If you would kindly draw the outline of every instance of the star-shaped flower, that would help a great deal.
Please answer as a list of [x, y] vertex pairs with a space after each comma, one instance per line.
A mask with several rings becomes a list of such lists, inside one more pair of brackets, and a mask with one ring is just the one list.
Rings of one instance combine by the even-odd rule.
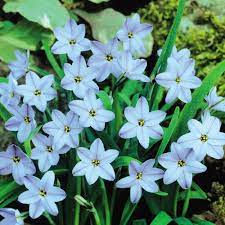
[[124, 113], [125, 116], [128, 121], [120, 130], [119, 132], [119, 136], [126, 139], [129, 138], [137, 137], [137, 138], [139, 142], [144, 148], [148, 148], [149, 144], [149, 139], [150, 137], [156, 139], [157, 139], [161, 138], [163, 134], [163, 130], [161, 126], [159, 125], [164, 119], [166, 115], [166, 113], [162, 111], [158, 110], [150, 112], [149, 113], [149, 108], [148, 103], [145, 97], [140, 97], [136, 105], [136, 107], [126, 107]]
[[47, 106], [47, 102], [55, 98], [57, 95], [56, 91], [51, 87], [53, 84], [54, 80], [54, 76], [52, 75], [48, 75], [41, 78], [39, 78], [37, 74], [33, 72], [28, 72], [26, 76], [26, 85], [21, 85], [17, 87], [17, 93], [23, 96], [23, 102], [28, 104], [31, 106], [35, 105], [39, 111], [40, 109], [41, 113], [45, 111]]
[[208, 96], [205, 97], [205, 99], [210, 109], [216, 110], [219, 111], [225, 112], [225, 98], [217, 95], [217, 92], [216, 87], [213, 87], [210, 91]]
[[142, 59], [134, 59], [129, 51], [124, 51], [126, 52], [121, 53], [119, 57], [118, 56], [118, 61], [120, 69], [120, 74], [124, 74], [124, 76], [132, 80], [139, 80], [143, 82], [150, 82], [150, 78], [145, 75], [144, 74], [147, 64], [146, 60]]
[[78, 56], [79, 56], [82, 51], [86, 51], [90, 49], [90, 42], [88, 39], [84, 38], [85, 34], [85, 25], [83, 24], [77, 25], [77, 24], [74, 20], [70, 19], [65, 25], [64, 27], [59, 27], [54, 30], [54, 34], [57, 40], [55, 44], [53, 45], [51, 51], [55, 54], [68, 54], [69, 58], [73, 60], [74, 59]]
[[78, 134], [81, 133], [82, 129], [83, 129], [80, 125], [78, 121], [78, 117], [74, 112], [70, 111], [65, 115], [61, 112], [58, 110], [53, 110], [52, 115], [52, 119], [53, 121], [46, 123], [43, 127], [44, 132], [54, 137], [53, 142], [54, 140], [54, 146], [58, 149], [62, 148], [65, 144], [66, 145], [72, 148], [77, 147], [79, 144], [79, 138]]
[[24, 178], [25, 176], [29, 175], [33, 175], [36, 171], [35, 167], [32, 161], [18, 146], [14, 145], [10, 145], [5, 152], [0, 152], [0, 162], [1, 160], [0, 167], [0, 174], [3, 175], [7, 175], [12, 174], [13, 177], [15, 181], [19, 184], [23, 184]]
[[112, 149], [106, 150], [106, 152], [102, 142], [98, 137], [92, 144], [91, 143], [90, 150], [86, 148], [80, 147], [77, 149], [77, 153], [81, 161], [76, 164], [72, 172], [74, 176], [83, 176], [85, 175], [87, 181], [90, 185], [96, 182], [99, 177], [100, 177], [106, 180], [113, 181], [115, 178], [115, 173], [112, 166], [109, 164], [111, 163], [116, 159], [119, 154], [119, 151]]
[[79, 115], [79, 121], [82, 127], [91, 127], [96, 130], [100, 131], [104, 130], [106, 121], [107, 122], [112, 121], [115, 117], [114, 113], [110, 111], [105, 109], [101, 100], [102, 99], [96, 99], [96, 95], [93, 93], [88, 93], [84, 98], [84, 100], [75, 100], [69, 103], [69, 107], [72, 111], [78, 115]]
[[130, 188], [130, 198], [132, 203], [137, 203], [140, 199], [142, 195], [142, 189], [143, 189], [148, 192], [155, 193], [159, 191], [159, 188], [155, 181], [160, 179], [162, 178], [164, 173], [163, 170], [156, 168], [153, 167], [155, 163], [155, 160], [151, 159], [148, 160], [141, 164], [135, 161], [131, 161], [128, 168], [129, 168], [129, 176], [123, 178], [116, 183], [116, 187], [121, 188]]
[[117, 36], [119, 40], [123, 42], [124, 49], [127, 50], [131, 51], [133, 53], [137, 52], [145, 55], [146, 49], [143, 42], [143, 38], [152, 31], [153, 28], [152, 25], [144, 23], [145, 24], [141, 24], [140, 21], [140, 16], [137, 14], [135, 14], [131, 17], [133, 18], [127, 18], [121, 29], [117, 32]]
[[193, 148], [194, 151], [198, 160], [203, 160], [203, 158], [207, 155], [211, 156], [212, 158], [219, 159], [223, 158], [224, 154], [223, 146], [225, 145], [225, 133], [220, 132], [221, 123], [219, 119], [213, 116], [211, 116], [209, 112], [206, 112], [202, 117], [202, 123], [194, 119], [189, 120], [188, 125], [189, 130], [190, 132], [182, 136], [178, 139], [178, 143], [182, 144], [184, 147], [188, 147]]
[[194, 89], [200, 86], [201, 84], [201, 80], [197, 77], [195, 76], [194, 67], [194, 63], [191, 59], [188, 63], [178, 63], [174, 58], [170, 57], [168, 61], [166, 72], [161, 73], [157, 75], [155, 79], [158, 84], [168, 89], [168, 92], [166, 98], [166, 103], [169, 103], [173, 101], [177, 98], [186, 103], [190, 102], [192, 98], [191, 95], [191, 90], [189, 89]]
[[7, 130], [12, 131], [18, 131], [17, 136], [19, 142], [22, 143], [28, 138], [32, 130], [36, 128], [35, 113], [31, 106], [27, 105], [28, 104], [24, 104], [21, 106], [9, 106], [8, 108], [10, 112], [11, 112], [13, 116], [6, 122], [5, 126]]
[[106, 44], [102, 44], [102, 43], [97, 41], [93, 41], [91, 45], [91, 50], [94, 54], [89, 58], [88, 63], [88, 64], [91, 68], [93, 72], [96, 76], [96, 81], [100, 82], [104, 81], [110, 74], [112, 74], [117, 77], [121, 74], [120, 71], [118, 63], [118, 39], [114, 38]]
[[24, 204], [29, 204], [29, 214], [31, 218], [35, 219], [42, 215], [43, 212], [46, 211], [52, 215], [55, 216], [58, 214], [58, 210], [57, 206], [55, 202], [63, 201], [66, 197], [66, 193], [60, 188], [54, 186], [55, 176], [54, 172], [50, 171], [46, 173], [45, 173], [41, 180], [38, 178], [33, 176], [27, 177], [27, 178], [24, 182], [25, 185], [28, 190], [19, 195], [18, 200], [20, 202]]
[[191, 174], [196, 174], [204, 172], [207, 170], [207, 167], [198, 161], [197, 161], [192, 149], [191, 148], [187, 148], [177, 143], [172, 143], [171, 148], [171, 152], [162, 154], [159, 158], [159, 162], [163, 167], [167, 169], [164, 175], [163, 180], [165, 184], [170, 184], [176, 181], [178, 182], [180, 186], [184, 189], [190, 188], [192, 183], [192, 179], [193, 175]]
[[95, 78], [95, 75], [86, 64], [85, 60], [82, 56], [78, 56], [76, 60], [72, 63], [72, 65], [68, 63], [64, 64], [64, 67], [65, 77], [62, 79], [61, 84], [62, 87], [67, 90], [72, 90], [77, 97], [82, 98], [88, 93], [86, 92], [92, 91], [96, 94], [99, 90], [99, 89], [98, 85], [92, 80]]
[[24, 53], [18, 50], [15, 51], [16, 60], [9, 63], [8, 66], [11, 71], [9, 76], [12, 77], [17, 80], [22, 77], [28, 72], [29, 62], [29, 51], [26, 52], [28, 53]]
[[19, 104], [20, 100], [20, 94], [19, 96], [16, 92], [17, 86], [17, 81], [15, 80], [11, 77], [9, 77], [8, 83], [0, 83], [0, 100], [3, 105], [7, 108], [8, 105], [14, 105], [14, 106]]
[[22, 216], [19, 211], [19, 210], [15, 209], [17, 210], [10, 208], [3, 208], [1, 209], [0, 210], [0, 214], [3, 218], [4, 219], [0, 221], [0, 225], [24, 225], [24, 222]]
[[63, 147], [59, 148], [58, 145], [54, 145], [53, 140], [54, 139], [53, 136], [49, 136], [49, 137], [46, 136], [41, 134], [37, 134], [32, 140], [33, 143], [35, 147], [36, 148], [32, 149], [31, 159], [39, 160], [38, 161], [38, 165], [41, 172], [45, 172], [53, 165], [57, 165], [59, 161], [59, 155], [62, 154], [67, 153], [70, 149], [70, 147], [65, 145]]

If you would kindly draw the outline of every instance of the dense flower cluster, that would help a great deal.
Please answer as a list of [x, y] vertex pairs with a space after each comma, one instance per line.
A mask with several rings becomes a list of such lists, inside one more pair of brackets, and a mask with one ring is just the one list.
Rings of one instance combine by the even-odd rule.
[[[67, 195], [61, 188], [54, 186], [55, 176], [54, 171], [48, 171], [53, 166], [58, 164], [61, 155], [75, 148], [79, 160], [71, 173], [75, 176], [84, 176], [90, 186], [100, 178], [110, 181], [115, 180], [116, 176], [112, 163], [120, 154], [119, 149], [111, 149], [105, 150], [102, 140], [98, 138], [88, 145], [90, 149], [80, 144], [79, 136], [84, 129], [91, 128], [96, 132], [103, 131], [109, 122], [115, 120], [115, 112], [106, 108], [102, 100], [95, 95], [100, 91], [97, 82], [102, 82], [112, 75], [120, 80], [127, 79], [151, 82], [145, 71], [147, 64], [146, 60], [135, 58], [135, 52], [144, 53], [143, 38], [152, 30], [152, 26], [148, 24], [141, 24], [139, 15], [135, 14], [132, 18], [128, 18], [114, 39], [105, 44], [95, 41], [91, 41], [85, 38], [85, 28], [84, 24], [78, 25], [72, 19], [66, 23], [64, 27], [55, 29], [54, 33], [57, 40], [51, 49], [54, 54], [67, 54], [72, 63], [65, 63], [63, 68], [65, 75], [61, 81], [61, 88], [74, 92], [74, 97], [68, 103], [69, 111], [65, 113], [56, 108], [47, 113], [52, 117], [42, 127], [44, 134], [40, 132], [32, 138], [33, 147], [30, 159], [17, 145], [10, 145], [5, 152], [0, 152], [0, 175], [6, 175], [11, 174], [17, 183], [25, 186], [28, 190], [19, 195], [18, 201], [29, 206], [29, 214], [31, 218], [38, 218], [45, 211], [53, 215], [58, 215], [58, 209], [56, 203], [65, 199]], [[225, 134], [220, 131], [221, 121], [209, 113], [213, 110], [225, 111], [224, 99], [216, 95], [216, 91], [214, 87], [206, 98], [208, 107], [202, 115], [201, 122], [193, 118], [188, 123], [189, 133], [183, 135], [175, 142], [171, 144], [171, 151], [161, 155], [157, 160], [164, 170], [155, 167], [155, 159], [149, 159], [144, 162], [132, 160], [128, 167], [130, 175], [117, 181], [116, 188], [130, 188], [130, 198], [132, 203], [137, 203], [142, 195], [142, 189], [148, 192], [155, 193], [160, 191], [156, 181], [162, 178], [165, 185], [177, 181], [181, 187], [185, 189], [191, 186], [193, 175], [206, 171], [206, 166], [201, 162], [206, 155], [219, 159], [223, 157], [223, 147], [225, 143]], [[7, 130], [17, 132], [18, 141], [22, 143], [26, 141], [37, 126], [34, 107], [41, 112], [49, 111], [48, 102], [53, 100], [58, 96], [54, 86], [54, 75], [48, 75], [41, 77], [29, 69], [29, 53], [25, 54], [17, 51], [16, 56], [17, 60], [9, 64], [11, 71], [7, 84], [0, 84], [0, 101], [8, 110], [12, 116], [5, 124]], [[190, 57], [190, 50], [184, 49], [179, 51], [174, 47], [172, 54], [168, 59], [166, 71], [157, 75], [155, 79], [157, 83], [168, 90], [165, 101], [170, 104], [177, 98], [186, 103], [191, 101], [191, 90], [201, 86], [201, 80], [195, 76], [195, 62]], [[136, 138], [144, 149], [148, 149], [152, 139], [160, 140], [164, 134], [164, 129], [160, 124], [166, 119], [166, 113], [161, 110], [149, 111], [149, 103], [145, 97], [140, 96], [135, 107], [129, 106], [125, 108], [124, 115], [127, 121], [120, 129], [118, 135], [124, 139]], [[4, 218], [2, 224], [23, 225], [23, 219], [18, 210], [8, 209], [1, 209], [0, 213]], [[36, 169], [32, 160], [38, 160], [38, 167], [41, 172], [46, 172], [41, 179], [34, 176]], [[89, 50], [93, 53], [87, 63], [81, 53]], [[21, 78], [25, 78], [25, 84], [19, 84]], [[122, 43], [123, 49], [119, 48]]]

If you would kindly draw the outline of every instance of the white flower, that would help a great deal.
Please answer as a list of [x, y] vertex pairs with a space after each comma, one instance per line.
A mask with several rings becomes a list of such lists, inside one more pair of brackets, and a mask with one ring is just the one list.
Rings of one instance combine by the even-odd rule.
[[205, 97], [206, 102], [207, 102], [209, 107], [211, 108], [209, 109], [213, 109], [215, 110], [225, 112], [225, 98], [217, 95], [216, 88], [217, 87], [213, 87], [210, 91], [208, 96]]
[[173, 101], [177, 98], [186, 103], [191, 101], [192, 97], [191, 96], [191, 90], [189, 89], [194, 89], [200, 86], [201, 84], [201, 80], [195, 76], [194, 66], [194, 62], [191, 60], [187, 63], [179, 63], [172, 57], [168, 59], [168, 61], [167, 68], [165, 72], [158, 74], [155, 79], [158, 84], [168, 89], [168, 92], [166, 98], [166, 103], [169, 103]]
[[3, 218], [4, 219], [0, 221], [0, 225], [24, 225], [23, 217], [19, 211], [20, 210], [9, 208], [1, 208], [0, 210], [0, 214]]
[[101, 100], [100, 99], [96, 99], [96, 95], [92, 92], [87, 94], [84, 98], [84, 100], [75, 100], [69, 103], [69, 107], [71, 111], [72, 111], [76, 114], [79, 115], [79, 123], [84, 127], [91, 127], [96, 130], [100, 131], [104, 130], [105, 126], [105, 123], [110, 121], [114, 119], [115, 117], [114, 113], [110, 111], [105, 109]]
[[113, 181], [115, 178], [115, 173], [112, 166], [109, 164], [116, 159], [119, 154], [119, 151], [112, 149], [107, 150], [105, 151], [102, 141], [98, 138], [91, 145], [90, 150], [86, 148], [80, 147], [77, 149], [77, 153], [81, 161], [76, 164], [72, 172], [74, 176], [81, 176], [85, 175], [87, 181], [90, 185], [96, 182], [98, 178], [99, 177], [100, 177], [106, 180]]
[[202, 117], [202, 123], [194, 119], [189, 120], [188, 125], [190, 132], [182, 136], [178, 139], [178, 143], [180, 143], [185, 147], [193, 148], [194, 151], [198, 160], [202, 160], [206, 155], [208, 155], [216, 159], [220, 159], [223, 158], [224, 152], [223, 147], [225, 144], [225, 133], [220, 132], [221, 123], [219, 119], [215, 117], [210, 115], [207, 111]]
[[129, 176], [126, 177], [121, 179], [116, 183], [116, 187], [121, 188], [130, 188], [130, 198], [132, 203], [136, 203], [140, 200], [142, 193], [142, 187], [145, 191], [149, 192], [154, 193], [159, 191], [159, 188], [155, 181], [160, 179], [162, 178], [164, 173], [163, 170], [156, 168], [153, 167], [155, 163], [155, 160], [151, 159], [148, 160], [141, 164], [135, 161], [131, 161], [129, 165]]
[[163, 134], [163, 130], [159, 123], [161, 123], [164, 119], [166, 115], [166, 113], [162, 111], [158, 110], [150, 112], [149, 111], [149, 107], [147, 101], [145, 97], [141, 97], [138, 101], [135, 108], [133, 107], [127, 107], [124, 112], [125, 116], [128, 121], [120, 130], [119, 132], [119, 136], [126, 139], [129, 138], [137, 137], [137, 138], [139, 142], [144, 148], [148, 148], [149, 144], [149, 137], [156, 139], [157, 139], [161, 138]]

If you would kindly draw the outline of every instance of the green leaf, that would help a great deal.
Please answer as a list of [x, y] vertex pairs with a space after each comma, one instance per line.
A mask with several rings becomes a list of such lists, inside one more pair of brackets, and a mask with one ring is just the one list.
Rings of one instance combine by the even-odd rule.
[[97, 95], [102, 101], [104, 106], [107, 110], [111, 110], [112, 108], [112, 102], [110, 98], [106, 92], [104, 91], [99, 91], [97, 94]]
[[172, 219], [166, 212], [162, 211], [157, 214], [157, 215], [150, 224], [151, 225], [160, 225], [158, 224], [162, 225], [166, 225], [169, 224], [172, 220]]
[[111, 0], [88, 0], [91, 2], [98, 4], [103, 2], [107, 2]]
[[138, 160], [129, 156], [119, 156], [112, 164], [114, 169], [125, 166], [126, 168], [130, 163], [130, 162], [134, 160], [139, 162]]
[[214, 223], [200, 219], [196, 217], [193, 217], [192, 220], [195, 224], [202, 225], [216, 225]]
[[43, 27], [52, 29], [56, 27], [63, 26], [69, 19], [69, 14], [65, 7], [57, 0], [8, 0], [4, 6], [3, 5], [3, 10], [7, 13], [12, 12], [16, 13], [17, 12], [19, 13], [28, 20], [38, 23]]
[[129, 199], [128, 199], [123, 210], [122, 216], [120, 221], [120, 225], [126, 225], [130, 219], [130, 218], [132, 215], [137, 206], [137, 204], [132, 204]]
[[[159, 156], [164, 153], [165, 150], [171, 138], [177, 123], [179, 117], [180, 111], [179, 107], [178, 108], [177, 106], [175, 110], [169, 126], [165, 131], [164, 136], [163, 134], [163, 138], [156, 155], [156, 159], [158, 159]], [[158, 161], [156, 161], [156, 166], [158, 163]]]
[[8, 83], [8, 79], [4, 77], [0, 77], [0, 83]]
[[133, 225], [147, 225], [147, 223], [145, 219], [137, 219], [139, 220], [134, 220], [133, 223]]
[[48, 42], [51, 38], [51, 37], [50, 33], [45, 30], [40, 26], [30, 22], [23, 20], [14, 25], [15, 24], [11, 25], [11, 29], [4, 26], [0, 28], [0, 59], [7, 63], [14, 59], [15, 58], [14, 51], [18, 49], [25, 49], [36, 50], [42, 38], [48, 39]]
[[3, 185], [5, 186], [1, 186], [0, 195], [0, 199], [3, 199], [5, 196], [14, 192], [19, 188], [21, 187], [14, 181], [11, 181], [5, 184]]
[[[201, 195], [199, 192], [195, 191], [191, 191], [190, 194], [189, 198], [192, 199], [205, 199], [203, 200], [207, 199], [207, 195], [205, 194], [206, 195]], [[182, 200], [184, 200], [186, 196], [186, 192], [184, 191], [180, 193], [179, 194], [179, 201]]]
[[10, 114], [4, 106], [4, 104], [3, 106], [0, 102], [0, 119], [1, 117], [3, 121], [5, 122], [12, 116]]
[[174, 221], [179, 225], [192, 225], [192, 222], [188, 219], [184, 217], [178, 217], [180, 218], [176, 218]]
[[168, 193], [166, 192], [160, 191], [153, 194], [155, 194], [161, 196], [168, 196]]
[[27, 139], [24, 143], [24, 147], [27, 155], [30, 156], [31, 156], [31, 150], [32, 152], [31, 145], [31, 141], [36, 135], [40, 130], [42, 127], [42, 125], [40, 125], [34, 129], [31, 133]]
[[216, 65], [212, 71], [205, 77], [202, 83], [201, 87], [195, 90], [192, 96], [192, 100], [191, 102], [186, 104], [183, 109], [181, 113], [176, 127], [173, 136], [173, 140], [175, 140], [187, 131], [187, 123], [190, 119], [194, 118], [198, 110], [200, 109], [205, 97], [213, 86], [214, 86], [220, 77], [224, 74], [225, 70], [225, 60]]

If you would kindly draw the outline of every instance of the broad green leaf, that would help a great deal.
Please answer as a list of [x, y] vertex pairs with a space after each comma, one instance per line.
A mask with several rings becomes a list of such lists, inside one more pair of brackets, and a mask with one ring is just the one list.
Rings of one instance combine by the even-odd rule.
[[8, 0], [5, 4], [3, 8], [3, 10], [7, 13], [12, 12], [16, 13], [17, 12], [19, 13], [28, 20], [38, 23], [43, 27], [52, 29], [59, 26], [63, 26], [69, 19], [69, 14], [65, 7], [57, 0]]
[[150, 224], [151, 225], [160, 225], [158, 224], [162, 225], [166, 225], [169, 224], [172, 220], [172, 219], [166, 212], [162, 211], [157, 214], [157, 215]]
[[50, 40], [51, 36], [49, 32], [45, 30], [40, 26], [36, 24], [23, 20], [14, 25], [12, 25], [10, 29], [4, 26], [1, 28], [0, 26], [0, 59], [7, 63], [15, 58], [14, 51], [18, 49], [25, 49], [36, 50], [38, 46], [38, 45], [43, 38]]
[[192, 225], [192, 222], [188, 219], [184, 217], [178, 217], [180, 218], [176, 218], [174, 221], [179, 225]]
[[11, 181], [9, 182], [8, 183], [3, 186], [5, 187], [1, 187], [0, 194], [0, 199], [3, 199], [5, 196], [14, 192], [19, 188], [21, 187], [14, 181]]
[[130, 201], [130, 199], [128, 199], [124, 207], [121, 219], [120, 221], [120, 225], [127, 225], [127, 224], [129, 221], [133, 213], [137, 206], [137, 204], [132, 204]]
[[102, 101], [104, 106], [107, 110], [111, 110], [112, 108], [112, 102], [108, 94], [104, 91], [99, 91], [97, 94], [97, 95], [101, 100]]
[[196, 217], [193, 217], [192, 220], [195, 224], [202, 225], [216, 225], [214, 223], [200, 219]]
[[121, 92], [118, 93], [119, 99], [119, 100], [126, 103], [126, 105], [130, 106], [131, 105], [131, 101], [129, 97], [123, 93]]
[[137, 219], [139, 220], [134, 220], [132, 224], [135, 225], [147, 225], [147, 223], [145, 219]]
[[11, 116], [10, 114], [5, 107], [0, 103], [0, 117], [5, 123]]
[[126, 168], [130, 163], [130, 162], [134, 160], [137, 161], [138, 161], [138, 160], [129, 156], [119, 156], [112, 164], [114, 169], [125, 166]]
[[[163, 134], [163, 138], [156, 155], [156, 159], [158, 159], [159, 156], [164, 153], [165, 150], [171, 138], [177, 123], [179, 117], [180, 111], [179, 107], [178, 108], [177, 106], [175, 110], [169, 126], [165, 131], [164, 136]], [[157, 161], [156, 164], [158, 163]]]
[[195, 90], [192, 96], [192, 100], [191, 102], [186, 104], [181, 112], [178, 122], [173, 135], [173, 140], [175, 140], [178, 138], [187, 131], [187, 124], [190, 119], [194, 118], [198, 110], [200, 109], [205, 97], [213, 86], [214, 86], [220, 77], [224, 74], [225, 70], [225, 60], [216, 65], [212, 71], [205, 77], [202, 83], [201, 87]]
[[31, 141], [36, 135], [40, 130], [42, 127], [42, 125], [40, 125], [34, 129], [31, 133], [27, 139], [24, 143], [24, 147], [27, 155], [30, 156], [31, 156], [31, 150], [32, 152], [31, 145]]

